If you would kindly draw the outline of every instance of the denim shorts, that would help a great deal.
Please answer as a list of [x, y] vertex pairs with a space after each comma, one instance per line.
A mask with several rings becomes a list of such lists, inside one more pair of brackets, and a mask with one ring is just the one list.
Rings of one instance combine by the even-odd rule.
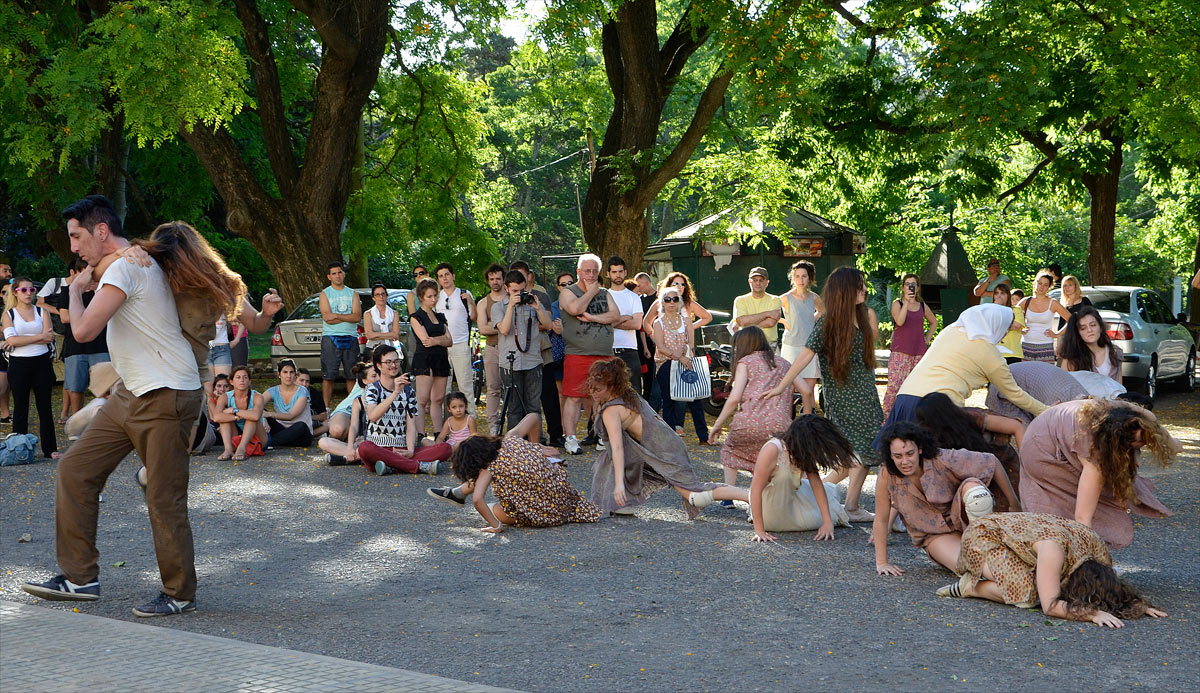
[[108, 353], [97, 353], [95, 354], [78, 354], [66, 357], [64, 361], [64, 389], [73, 392], [85, 392], [90, 382], [89, 372], [91, 366], [98, 363], [109, 362], [110, 358]]
[[209, 367], [218, 366], [232, 366], [232, 352], [229, 344], [219, 344], [211, 347], [207, 360]]

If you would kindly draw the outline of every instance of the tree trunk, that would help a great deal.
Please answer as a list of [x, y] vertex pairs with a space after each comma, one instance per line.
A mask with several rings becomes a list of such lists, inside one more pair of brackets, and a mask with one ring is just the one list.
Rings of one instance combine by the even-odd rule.
[[1112, 146], [1105, 171], [1098, 174], [1084, 174], [1082, 179], [1090, 195], [1090, 215], [1088, 245], [1088, 261], [1089, 283], [1093, 285], [1113, 284], [1115, 280], [1115, 253], [1114, 246], [1116, 213], [1123, 156], [1123, 139], [1113, 136], [1106, 139]]
[[688, 127], [669, 154], [660, 162], [653, 161], [664, 109], [676, 82], [691, 56], [709, 39], [709, 29], [686, 9], [669, 37], [660, 45], [657, 30], [657, 8], [654, 0], [630, 0], [621, 5], [602, 29], [602, 47], [606, 73], [614, 98], [614, 106], [596, 160], [583, 209], [583, 237], [589, 249], [603, 257], [620, 254], [630, 271], [640, 270], [648, 240], [645, 213], [664, 186], [680, 172], [702, 140], [734, 74], [721, 65], [701, 95]]

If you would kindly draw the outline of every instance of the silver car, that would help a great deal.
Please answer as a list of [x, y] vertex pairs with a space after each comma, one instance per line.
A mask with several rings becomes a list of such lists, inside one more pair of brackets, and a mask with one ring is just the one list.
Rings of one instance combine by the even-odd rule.
[[[310, 369], [315, 377], [321, 373], [320, 354], [323, 321], [320, 314], [319, 292], [310, 296], [288, 315], [287, 319], [278, 323], [271, 340], [271, 363], [277, 366], [280, 359], [287, 358], [293, 359], [298, 367]], [[388, 289], [388, 303], [397, 313], [397, 318], [400, 322], [400, 341], [406, 353], [409, 328], [406, 298], [410, 289]], [[364, 314], [374, 305], [370, 289], [355, 289], [359, 295], [360, 303]], [[365, 346], [366, 339], [360, 322], [358, 327], [359, 343]]]
[[[1195, 386], [1196, 345], [1189, 331], [1181, 324], [1182, 320], [1172, 315], [1168, 306], [1155, 292], [1141, 287], [1119, 286], [1088, 286], [1081, 290], [1104, 319], [1110, 339], [1125, 352], [1122, 373], [1127, 385], [1131, 379], [1143, 385], [1146, 394], [1154, 399], [1163, 381], [1173, 380], [1180, 387], [1189, 393]], [[1050, 294], [1057, 299], [1060, 293], [1057, 289]]]

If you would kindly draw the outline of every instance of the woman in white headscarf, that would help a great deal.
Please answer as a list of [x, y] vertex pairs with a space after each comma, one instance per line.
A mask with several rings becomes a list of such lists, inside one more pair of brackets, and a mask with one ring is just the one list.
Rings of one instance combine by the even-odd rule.
[[914, 421], [916, 407], [921, 397], [933, 392], [945, 393], [960, 408], [973, 391], [990, 383], [1006, 398], [1018, 407], [1036, 416], [1046, 409], [1046, 405], [1030, 396], [1015, 383], [1005, 359], [1008, 348], [997, 346], [1013, 323], [1014, 313], [1010, 307], [993, 304], [983, 304], [965, 309], [957, 321], [948, 326], [934, 339], [925, 355], [909, 375], [900, 389], [884, 428], [896, 421]]

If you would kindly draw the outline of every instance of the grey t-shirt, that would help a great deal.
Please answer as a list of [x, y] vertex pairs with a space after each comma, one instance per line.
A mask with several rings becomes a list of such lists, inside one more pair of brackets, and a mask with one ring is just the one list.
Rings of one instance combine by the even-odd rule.
[[[1017, 385], [1037, 401], [1050, 405], [1056, 402], [1063, 402], [1086, 398], [1090, 393], [1069, 373], [1051, 363], [1031, 361], [1010, 364], [1010, 370], [1013, 378]], [[1013, 404], [999, 393], [995, 385], [989, 385], [985, 405], [992, 413], [1020, 420], [1027, 425], [1034, 419], [1031, 414]]]
[[[565, 341], [565, 355], [602, 356], [613, 356], [613, 327], [607, 324], [587, 323], [579, 321], [577, 317], [562, 309], [563, 331], [562, 336]], [[608, 290], [601, 288], [589, 303], [586, 312], [595, 315], [607, 313], [609, 309]], [[577, 282], [566, 288], [577, 297], [581, 297], [586, 292]]]
[[[512, 365], [512, 369], [517, 371], [528, 370], [543, 364], [539, 323], [535, 308], [531, 305], [519, 305], [514, 308], [513, 328], [508, 335], [499, 334], [498, 351], [500, 368], [509, 370], [508, 355], [514, 353], [516, 358]], [[498, 325], [502, 321], [511, 299], [506, 295], [501, 301], [493, 303], [490, 310], [490, 316], [494, 324]]]

